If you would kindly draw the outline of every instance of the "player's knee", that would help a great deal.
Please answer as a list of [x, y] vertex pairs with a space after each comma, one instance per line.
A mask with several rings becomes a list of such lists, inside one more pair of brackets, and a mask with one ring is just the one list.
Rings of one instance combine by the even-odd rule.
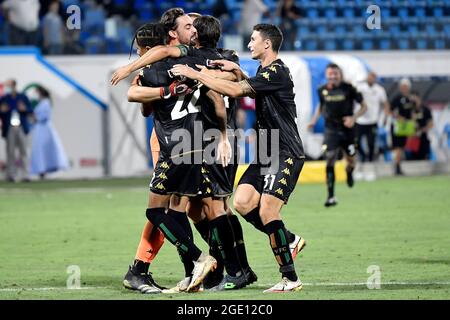
[[146, 216], [149, 221], [155, 226], [158, 227], [163, 221], [165, 213], [165, 208], [148, 208], [146, 211]]
[[236, 211], [240, 213], [241, 214], [245, 214], [252, 210], [253, 209], [252, 206], [251, 199], [250, 199], [246, 197], [242, 197], [235, 195], [235, 197], [233, 200], [233, 205]]

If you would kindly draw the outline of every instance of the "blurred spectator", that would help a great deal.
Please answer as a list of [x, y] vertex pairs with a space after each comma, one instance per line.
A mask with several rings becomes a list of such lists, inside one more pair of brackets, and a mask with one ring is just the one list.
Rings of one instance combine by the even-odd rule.
[[416, 136], [418, 144], [418, 148], [412, 154], [412, 159], [417, 160], [426, 160], [430, 159], [430, 141], [428, 137], [428, 132], [432, 129], [433, 125], [433, 121], [432, 114], [429, 108], [424, 105], [420, 96], [418, 92], [412, 92], [411, 97], [415, 104], [414, 114], [414, 118], [416, 121]]
[[64, 38], [64, 25], [62, 19], [59, 14], [60, 4], [59, 0], [55, 0], [50, 3], [48, 13], [44, 17], [42, 21], [43, 34], [44, 44], [44, 48], [47, 54], [54, 55], [63, 54]]
[[30, 45], [37, 46], [38, 42], [39, 28], [39, 14], [40, 4], [38, 0], [7, 0], [2, 3], [2, 8], [5, 12], [5, 16], [7, 17], [9, 33], [8, 37], [10, 45]]
[[294, 0], [282, 0], [279, 4], [277, 14], [280, 18], [280, 28], [283, 34], [283, 39], [282, 50], [294, 50], [294, 45], [297, 37], [297, 33], [296, 20], [302, 18], [303, 14], [301, 9], [295, 6]]
[[249, 41], [250, 41], [250, 37], [253, 31], [253, 27], [257, 24], [261, 23], [262, 18], [263, 14], [268, 14], [269, 12], [268, 8], [262, 0], [245, 0], [241, 14], [241, 18], [239, 27], [239, 31], [243, 38], [244, 48], [246, 48]]
[[2, 137], [6, 139], [7, 169], [7, 180], [14, 183], [16, 176], [16, 149], [18, 149], [20, 154], [20, 165], [23, 172], [22, 177], [23, 181], [29, 181], [28, 172], [28, 146], [27, 137], [30, 127], [28, 118], [33, 112], [30, 102], [24, 94], [17, 92], [16, 85], [17, 87], [16, 81], [11, 79], [5, 82], [4, 92], [5, 96], [0, 99], [0, 117], [2, 124]]
[[403, 175], [403, 172], [401, 168], [401, 161], [404, 156], [404, 150], [408, 136], [411, 136], [415, 134], [415, 122], [413, 119], [413, 112], [415, 109], [415, 103], [410, 94], [411, 88], [411, 81], [406, 78], [402, 78], [399, 83], [399, 89], [400, 93], [391, 101], [391, 110], [393, 118], [393, 123], [391, 127], [392, 141], [394, 152], [395, 174], [398, 175]]
[[39, 175], [43, 180], [47, 173], [55, 172], [61, 170], [67, 169], [69, 167], [67, 158], [58, 135], [51, 122], [51, 114], [52, 110], [50, 94], [45, 88], [38, 86], [37, 89], [39, 97], [34, 112], [36, 123], [31, 131], [32, 137], [31, 160], [30, 172], [34, 175]]
[[[367, 77], [367, 81], [357, 87], [358, 91], [362, 94], [363, 98], [366, 103], [368, 109], [362, 116], [357, 119], [355, 128], [356, 130], [358, 150], [359, 159], [361, 163], [355, 173], [355, 179], [361, 178], [364, 176], [366, 180], [372, 181], [376, 178], [375, 169], [373, 162], [375, 159], [375, 145], [378, 129], [378, 124], [382, 110], [387, 114], [390, 108], [385, 89], [376, 82], [377, 78], [375, 72], [370, 72]], [[366, 142], [366, 149], [362, 143], [365, 138]]]

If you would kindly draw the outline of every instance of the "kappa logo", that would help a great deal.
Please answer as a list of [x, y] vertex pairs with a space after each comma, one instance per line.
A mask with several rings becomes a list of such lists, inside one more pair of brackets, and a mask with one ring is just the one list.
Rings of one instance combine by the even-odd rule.
[[262, 75], [262, 76], [269, 81], [270, 81], [270, 74], [268, 72], [264, 72], [260, 74]]
[[287, 186], [287, 182], [285, 178], [283, 178], [278, 181], [278, 182], [286, 186]]
[[158, 176], [158, 178], [165, 180], [167, 179], [167, 175], [166, 177], [165, 173], [160, 173]]
[[277, 69], [276, 69], [275, 65], [271, 65], [268, 69], [275, 73], [277, 73]]
[[169, 168], [169, 164], [168, 166], [167, 162], [162, 162], [160, 166], [160, 167], [164, 169], [168, 169]]
[[285, 163], [288, 163], [289, 165], [293, 165], [293, 159], [291, 158], [287, 158], [289, 159], [285, 160]]
[[281, 195], [284, 195], [283, 190], [280, 188], [279, 188], [274, 192]]
[[286, 174], [286, 175], [290, 176], [290, 170], [288, 168], [284, 168], [286, 169], [282, 170], [282, 173]]
[[162, 183], [158, 183], [155, 187], [155, 189], [164, 190], [165, 190], [165, 188]]

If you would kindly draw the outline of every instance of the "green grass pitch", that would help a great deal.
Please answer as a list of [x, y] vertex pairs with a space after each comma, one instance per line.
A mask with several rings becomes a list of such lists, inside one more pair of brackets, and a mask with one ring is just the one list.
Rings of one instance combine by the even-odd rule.
[[[289, 229], [303, 236], [308, 244], [304, 251], [296, 260], [296, 268], [304, 284], [303, 291], [286, 294], [262, 294], [263, 290], [279, 280], [278, 267], [270, 249], [267, 237], [241, 219], [250, 263], [259, 278], [258, 282], [242, 290], [229, 292], [168, 295], [144, 295], [122, 288], [122, 278], [133, 259], [145, 218], [148, 179], [118, 179], [94, 181], [54, 181], [25, 184], [0, 184], [0, 299], [247, 299], [450, 299], [450, 181], [449, 176], [381, 179], [373, 183], [359, 182], [351, 190], [344, 184], [337, 184], [338, 207], [324, 209], [325, 185], [298, 185], [282, 215]], [[182, 265], [174, 248], [167, 240], [151, 267], [155, 280], [166, 286], [173, 285], [183, 277]], [[81, 290], [66, 290], [67, 268], [71, 265], [78, 265], [81, 271]], [[370, 265], [380, 266], [381, 288], [369, 290], [366, 284], [370, 274], [366, 271]], [[195, 230], [195, 241], [202, 249], [207, 248]]]

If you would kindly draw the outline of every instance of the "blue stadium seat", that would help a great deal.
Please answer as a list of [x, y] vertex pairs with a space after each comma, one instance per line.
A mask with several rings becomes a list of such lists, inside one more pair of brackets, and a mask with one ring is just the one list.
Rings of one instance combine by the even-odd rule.
[[397, 12], [397, 16], [403, 19], [407, 19], [409, 16], [409, 12], [408, 7], [400, 7]]
[[318, 45], [317, 41], [313, 39], [309, 39], [304, 41], [304, 49], [308, 51], [313, 51], [317, 50], [318, 46]]
[[349, 7], [345, 8], [344, 8], [343, 12], [343, 16], [346, 18], [351, 18], [355, 17], [355, 13], [353, 8]]
[[434, 45], [434, 49], [440, 50], [445, 49], [445, 40], [443, 39], [436, 39], [433, 41]]
[[367, 39], [367, 38], [362, 40], [362, 49], [365, 50], [373, 50], [374, 48], [374, 43], [372, 39]]
[[423, 18], [426, 17], [426, 11], [424, 7], [418, 7], [414, 8], [414, 15], [419, 18]]
[[406, 50], [410, 49], [409, 40], [406, 38], [402, 38], [398, 40], [397, 39], [398, 47], [401, 50]]
[[329, 19], [332, 19], [337, 17], [337, 12], [335, 8], [327, 8], [325, 11], [325, 17]]
[[391, 48], [391, 40], [389, 39], [381, 39], [379, 43], [379, 48], [382, 50], [390, 50]]
[[332, 51], [336, 50], [337, 46], [336, 41], [333, 39], [326, 39], [326, 41], [324, 41], [324, 50], [331, 51]]
[[307, 10], [307, 14], [306, 14], [309, 19], [315, 19], [319, 17], [319, 13], [318, 9], [314, 8], [310, 8]]
[[420, 50], [424, 50], [428, 48], [427, 40], [425, 38], [421, 38], [416, 40], [416, 49]]
[[442, 7], [437, 7], [433, 8], [433, 16], [436, 18], [442, 18], [444, 15], [444, 11]]
[[343, 50], [354, 50], [355, 44], [353, 40], [354, 39], [345, 39], [343, 42]]

